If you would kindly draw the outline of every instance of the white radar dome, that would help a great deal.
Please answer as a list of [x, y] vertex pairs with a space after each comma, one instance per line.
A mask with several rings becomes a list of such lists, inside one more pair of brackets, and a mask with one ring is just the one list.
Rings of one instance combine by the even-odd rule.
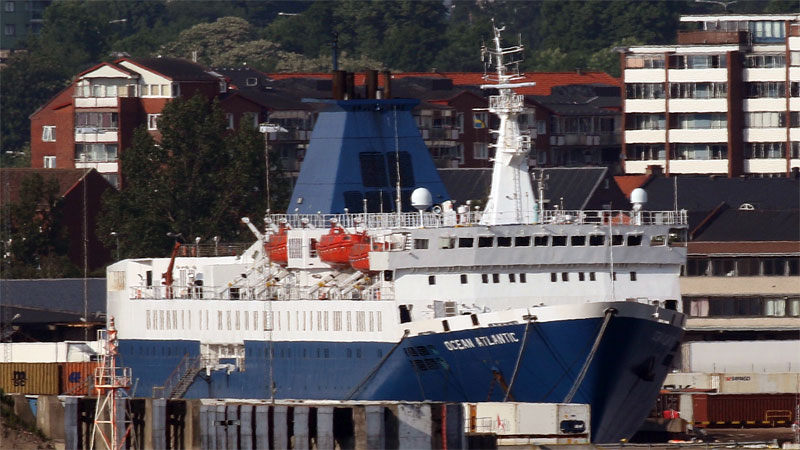
[[647, 203], [648, 197], [647, 199], [647, 194], [645, 190], [641, 188], [637, 188], [632, 191], [631, 196], [631, 202], [634, 204], [643, 204]]
[[417, 188], [412, 192], [411, 197], [411, 204], [416, 210], [423, 211], [429, 208], [432, 204], [432, 195], [428, 189], [424, 188]]

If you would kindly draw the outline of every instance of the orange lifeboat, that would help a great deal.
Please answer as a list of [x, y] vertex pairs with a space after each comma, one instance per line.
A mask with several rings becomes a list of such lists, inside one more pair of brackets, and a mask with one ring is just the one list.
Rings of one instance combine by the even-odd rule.
[[351, 248], [355, 245], [364, 242], [366, 238], [366, 234], [352, 234], [334, 224], [332, 225], [329, 233], [321, 237], [317, 245], [317, 249], [320, 259], [325, 262], [333, 264], [348, 264], [350, 261], [350, 256]]
[[364, 241], [353, 245], [350, 251], [349, 260], [352, 267], [357, 270], [364, 272], [370, 271], [369, 258], [369, 252], [384, 251], [389, 248], [387, 243], [378, 243], [374, 242], [372, 243]]
[[282, 265], [288, 264], [287, 237], [286, 228], [282, 226], [276, 234], [271, 235], [268, 243], [267, 244], [267, 252], [271, 261]]

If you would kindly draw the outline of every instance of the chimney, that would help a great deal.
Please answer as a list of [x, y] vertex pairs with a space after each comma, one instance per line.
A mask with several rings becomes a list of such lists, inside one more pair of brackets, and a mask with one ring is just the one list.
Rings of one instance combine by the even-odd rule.
[[384, 85], [384, 92], [383, 99], [392, 99], [391, 80], [391, 72], [387, 70], [382, 72]]
[[332, 94], [334, 100], [343, 100], [345, 93], [346, 89], [345, 88], [347, 79], [347, 75], [345, 71], [335, 70], [332, 74]]
[[655, 177], [659, 177], [663, 175], [663, 169], [661, 165], [648, 165], [646, 168], [646, 175], [647, 175]]
[[375, 70], [366, 70], [366, 82], [365, 80], [366, 87], [366, 97], [369, 99], [375, 99], [377, 90], [378, 82], [378, 72]]

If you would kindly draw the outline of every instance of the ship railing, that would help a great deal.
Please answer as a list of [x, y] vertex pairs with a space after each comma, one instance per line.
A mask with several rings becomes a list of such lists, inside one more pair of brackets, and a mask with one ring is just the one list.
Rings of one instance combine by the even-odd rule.
[[[331, 219], [335, 219], [338, 223], [347, 228], [389, 229], [396, 228], [432, 228], [479, 225], [482, 215], [482, 211], [471, 211], [467, 212], [443, 212], [371, 213], [322, 214], [283, 214], [270, 216], [275, 223], [285, 221], [296, 228], [304, 227], [323, 228], [329, 227]], [[532, 224], [602, 224], [665, 225], [684, 225], [688, 224], [686, 211], [642, 211], [638, 212], [623, 210], [567, 210], [555, 209], [533, 213]]]
[[322, 298], [333, 300], [339, 299], [380, 300], [388, 300], [393, 299], [393, 289], [388, 288], [372, 287], [349, 291], [347, 296], [337, 295], [326, 290], [320, 290], [313, 295], [309, 294], [307, 289], [289, 285], [279, 285], [262, 287], [251, 286], [206, 286], [202, 288], [191, 286], [172, 286], [173, 296], [165, 296], [168, 291], [165, 286], [135, 287], [130, 288], [130, 299], [135, 300], [229, 300], [233, 301], [242, 300], [305, 300]]

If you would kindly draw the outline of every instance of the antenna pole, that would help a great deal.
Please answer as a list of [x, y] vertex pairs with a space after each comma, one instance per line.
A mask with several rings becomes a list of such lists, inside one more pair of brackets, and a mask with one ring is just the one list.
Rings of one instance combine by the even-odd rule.
[[396, 211], [399, 218], [402, 212], [401, 181], [400, 174], [399, 151], [398, 121], [397, 116], [397, 106], [395, 105], [393, 109], [394, 113], [395, 144], [395, 160], [396, 172]]

